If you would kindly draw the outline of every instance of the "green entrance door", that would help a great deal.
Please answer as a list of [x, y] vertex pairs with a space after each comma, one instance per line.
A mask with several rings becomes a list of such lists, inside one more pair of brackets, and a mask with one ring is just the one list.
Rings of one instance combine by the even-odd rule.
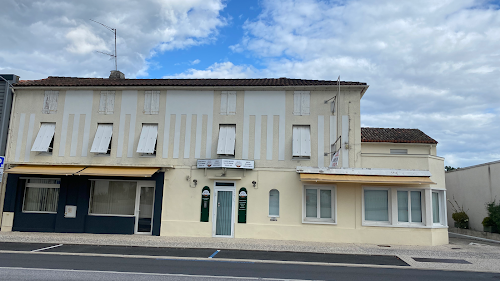
[[214, 223], [215, 221], [214, 230], [214, 236], [229, 237], [233, 237], [234, 227], [234, 184], [230, 184], [233, 186], [217, 186], [217, 182], [215, 189], [216, 189], [214, 201], [215, 201], [214, 216], [215, 214]]

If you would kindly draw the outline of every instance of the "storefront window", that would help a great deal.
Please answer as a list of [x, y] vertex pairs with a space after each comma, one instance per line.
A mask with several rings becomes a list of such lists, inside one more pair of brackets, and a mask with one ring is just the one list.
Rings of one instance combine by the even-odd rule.
[[58, 204], [59, 194], [60, 181], [56, 179], [27, 179], [26, 181], [24, 201], [23, 208], [23, 212], [56, 213]]
[[92, 182], [89, 214], [121, 215], [127, 215], [134, 216], [136, 198], [137, 182], [117, 181], [111, 181], [97, 180]]

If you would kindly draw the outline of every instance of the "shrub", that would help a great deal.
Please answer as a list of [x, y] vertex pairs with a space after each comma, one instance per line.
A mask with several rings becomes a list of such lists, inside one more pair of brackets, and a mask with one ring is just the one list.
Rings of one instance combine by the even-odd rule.
[[456, 224], [456, 227], [464, 229], [467, 229], [468, 227], [469, 218], [464, 209], [464, 207], [459, 205], [457, 201], [453, 197], [454, 204], [451, 200], [447, 200], [451, 205], [454, 211], [455, 212], [451, 215]]
[[491, 201], [493, 202], [487, 203], [488, 218], [489, 216], [493, 222], [496, 226], [500, 226], [500, 203], [497, 204], [496, 201]]
[[494, 221], [489, 217], [485, 217], [482, 222], [482, 225], [486, 227], [493, 226], [495, 226], [496, 225]]

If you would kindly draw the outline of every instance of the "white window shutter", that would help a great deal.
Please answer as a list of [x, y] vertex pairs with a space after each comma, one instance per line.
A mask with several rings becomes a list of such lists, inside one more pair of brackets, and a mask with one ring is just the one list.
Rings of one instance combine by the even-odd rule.
[[226, 127], [226, 136], [225, 153], [223, 154], [230, 155], [234, 155], [235, 149], [235, 125], [225, 125]]
[[147, 114], [151, 114], [152, 92], [153, 91], [145, 91], [144, 108], [144, 113]]
[[302, 92], [301, 95], [301, 115], [309, 115], [310, 113], [310, 92]]
[[309, 156], [310, 158], [311, 154], [311, 147], [310, 130], [310, 126], [301, 126], [301, 131], [302, 129], [301, 136], [301, 156], [305, 156], [305, 157]]
[[227, 127], [223, 125], [220, 125], [219, 132], [219, 136], [217, 150], [217, 154], [220, 155], [224, 155], [226, 151], [226, 143]]
[[115, 93], [115, 91], [109, 91], [107, 95], [106, 102], [106, 109], [105, 113], [108, 114], [113, 114], [114, 112]]
[[300, 115], [301, 113], [301, 97], [300, 92], [294, 92], [294, 107], [293, 114], [296, 115]]
[[143, 153], [154, 154], [155, 152], [155, 147], [157, 140], [157, 135], [158, 125], [156, 124], [143, 124], [141, 134], [140, 136], [138, 145], [137, 150], [138, 153]]
[[54, 136], [55, 130], [55, 123], [42, 123], [39, 131], [32, 147], [31, 151], [42, 152], [46, 152], [49, 150], [49, 146]]
[[301, 131], [299, 126], [293, 126], [292, 131], [292, 136], [293, 140], [292, 147], [292, 152], [293, 152], [292, 156], [297, 157], [299, 157], [301, 149], [300, 150], [301, 138]]
[[42, 112], [45, 114], [52, 114], [57, 112], [57, 107], [58, 91], [45, 91], [44, 96], [44, 102]]
[[93, 143], [90, 152], [95, 153], [107, 153], [108, 148], [111, 140], [112, 135], [112, 131], [113, 125], [111, 124], [98, 124], [98, 125]]
[[107, 91], [101, 91], [100, 98], [99, 109], [98, 113], [103, 114], [107, 113], [106, 112], [107, 100]]
[[228, 100], [228, 92], [224, 91], [221, 94], [220, 110], [220, 114], [222, 115], [226, 115], [227, 114]]
[[235, 115], [236, 113], [236, 91], [230, 91], [232, 92], [228, 92], [227, 107], [228, 107], [227, 111], [227, 115]]
[[152, 91], [151, 104], [151, 114], [159, 114], [159, 106], [160, 102], [159, 99], [160, 95], [160, 91]]

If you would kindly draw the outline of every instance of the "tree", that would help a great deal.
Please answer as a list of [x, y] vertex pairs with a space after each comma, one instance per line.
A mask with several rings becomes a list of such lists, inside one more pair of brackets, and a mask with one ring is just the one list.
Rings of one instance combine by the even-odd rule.
[[451, 171], [457, 170], [460, 169], [459, 167], [455, 168], [456, 167], [446, 166], [445, 165], [445, 170], [446, 172]]

